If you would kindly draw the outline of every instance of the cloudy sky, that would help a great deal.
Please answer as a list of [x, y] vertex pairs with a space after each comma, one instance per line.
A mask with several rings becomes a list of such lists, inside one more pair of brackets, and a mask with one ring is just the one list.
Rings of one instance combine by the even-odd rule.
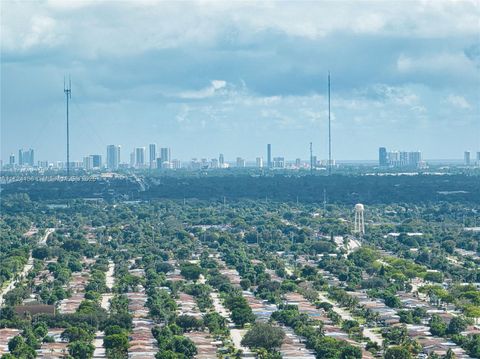
[[464, 150], [480, 151], [480, 6], [478, 1], [393, 1], [237, 2], [203, 1], [194, 2], [122, 1], [1, 1], [1, 153], [4, 161], [21, 147], [34, 147], [37, 160], [62, 160], [65, 156], [65, 112], [63, 81], [65, 73], [72, 77], [71, 130], [71, 158], [78, 160], [86, 154], [105, 153], [105, 146], [110, 143], [122, 145], [122, 159], [126, 160], [133, 147], [146, 146], [150, 143], [171, 147], [173, 157], [187, 160], [193, 157], [215, 157], [222, 152], [228, 160], [240, 156], [251, 160], [265, 154], [266, 143], [272, 143], [273, 155], [308, 158], [309, 141], [313, 142], [315, 153], [321, 158], [327, 157], [327, 73], [332, 72], [332, 100], [333, 157], [337, 159], [375, 159], [379, 145], [394, 149], [421, 150], [426, 158], [461, 158]]

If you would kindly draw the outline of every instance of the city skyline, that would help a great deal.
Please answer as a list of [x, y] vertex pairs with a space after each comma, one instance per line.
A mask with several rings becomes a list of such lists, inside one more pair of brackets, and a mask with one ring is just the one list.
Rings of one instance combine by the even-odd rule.
[[[193, 155], [188, 158], [177, 158], [171, 155], [172, 151], [171, 147], [157, 147], [156, 143], [151, 143], [146, 146], [136, 147], [122, 155], [122, 145], [114, 144], [107, 145], [105, 153], [85, 154], [79, 159], [72, 158], [70, 164], [81, 164], [86, 169], [103, 168], [111, 170], [130, 168], [152, 169], [165, 168], [171, 168], [176, 169], [184, 167], [196, 162], [209, 163], [211, 168], [241, 167], [282, 168], [294, 164], [296, 168], [313, 167], [328, 167], [328, 158], [322, 158], [312, 152], [308, 158], [300, 157], [290, 157], [284, 153], [275, 153], [271, 143], [266, 144], [265, 153], [259, 154], [253, 158], [246, 158], [238, 155], [232, 158], [225, 158], [223, 153], [211, 156], [197, 156]], [[368, 159], [362, 160], [332, 159], [333, 164], [352, 163], [371, 163], [376, 161], [379, 167], [408, 168], [427, 168], [429, 161], [437, 162], [442, 160], [459, 162], [461, 158], [451, 159], [426, 159], [421, 151], [417, 150], [394, 149], [383, 147], [378, 148], [376, 160]], [[35, 161], [34, 156], [35, 150], [31, 148], [27, 150], [20, 148], [17, 155], [13, 152], [9, 155], [8, 160], [4, 165], [14, 166], [41, 167], [45, 168], [51, 165], [57, 165], [67, 162], [59, 160], [42, 159]], [[463, 165], [480, 165], [480, 150], [473, 151], [467, 150], [463, 152]], [[229, 165], [224, 167], [224, 163]]]
[[[425, 158], [460, 159], [467, 148], [475, 152], [480, 140], [479, 75], [480, 48], [477, 25], [479, 7], [473, 2], [440, 2], [394, 3], [387, 4], [346, 2], [334, 5], [325, 1], [313, 5], [272, 2], [264, 3], [188, 3], [164, 3], [161, 9], [147, 2], [115, 4], [92, 2], [2, 3], [2, 98], [1, 151], [4, 164], [15, 147], [35, 147], [39, 158], [63, 160], [65, 148], [65, 108], [62, 84], [65, 75], [72, 77], [70, 136], [71, 158], [80, 158], [86, 153], [103, 153], [106, 143], [121, 143], [123, 148], [134, 148], [153, 141], [175, 149], [179, 158], [211, 157], [221, 151], [228, 158], [256, 158], [266, 143], [274, 143], [279, 153], [308, 159], [310, 141], [319, 159], [328, 157], [328, 130], [327, 73], [332, 72], [332, 158], [339, 160], [375, 160], [378, 147], [421, 149]], [[88, 22], [106, 24], [90, 31]], [[289, 20], [292, 10], [303, 25]], [[112, 10], [120, 21], [110, 22]]]

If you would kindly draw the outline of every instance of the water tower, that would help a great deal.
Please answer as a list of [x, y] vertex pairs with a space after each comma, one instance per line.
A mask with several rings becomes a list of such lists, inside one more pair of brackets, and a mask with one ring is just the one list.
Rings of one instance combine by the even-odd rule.
[[359, 233], [357, 234], [361, 235], [365, 234], [364, 211], [364, 205], [359, 203], [355, 205], [355, 216], [354, 229], [354, 233]]

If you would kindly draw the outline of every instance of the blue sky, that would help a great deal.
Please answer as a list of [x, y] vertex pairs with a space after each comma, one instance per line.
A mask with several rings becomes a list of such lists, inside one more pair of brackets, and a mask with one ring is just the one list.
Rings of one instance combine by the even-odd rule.
[[333, 157], [337, 159], [375, 159], [379, 145], [394, 149], [421, 150], [426, 158], [461, 158], [464, 150], [480, 151], [480, 6], [478, 1], [385, 1], [245, 2], [71, 1], [1, 2], [1, 154], [4, 161], [21, 147], [34, 147], [37, 160], [63, 160], [65, 156], [65, 115], [63, 88], [64, 74], [70, 74], [72, 81], [71, 133], [71, 158], [80, 160], [86, 154], [105, 153], [106, 144], [122, 144], [122, 160], [126, 161], [133, 147], [146, 146], [151, 143], [172, 148], [172, 157], [181, 159], [217, 157], [222, 152], [228, 160], [240, 156], [250, 160], [265, 155], [266, 143], [272, 143], [273, 155], [307, 158], [310, 140], [319, 159], [327, 157], [327, 72], [332, 72]]

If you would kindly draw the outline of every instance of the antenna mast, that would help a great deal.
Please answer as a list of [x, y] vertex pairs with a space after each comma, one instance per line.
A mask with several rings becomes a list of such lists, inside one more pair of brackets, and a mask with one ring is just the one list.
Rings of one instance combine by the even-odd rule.
[[332, 166], [331, 149], [331, 111], [330, 92], [330, 72], [328, 72], [328, 138], [329, 144], [328, 163], [328, 170], [329, 176], [331, 173]]
[[71, 99], [71, 80], [69, 76], [68, 88], [65, 81], [65, 76], [64, 78], [64, 92], [66, 96], [66, 112], [67, 130], [66, 134], [67, 146], [67, 177], [71, 176], [70, 175], [70, 168], [69, 149], [69, 99]]

